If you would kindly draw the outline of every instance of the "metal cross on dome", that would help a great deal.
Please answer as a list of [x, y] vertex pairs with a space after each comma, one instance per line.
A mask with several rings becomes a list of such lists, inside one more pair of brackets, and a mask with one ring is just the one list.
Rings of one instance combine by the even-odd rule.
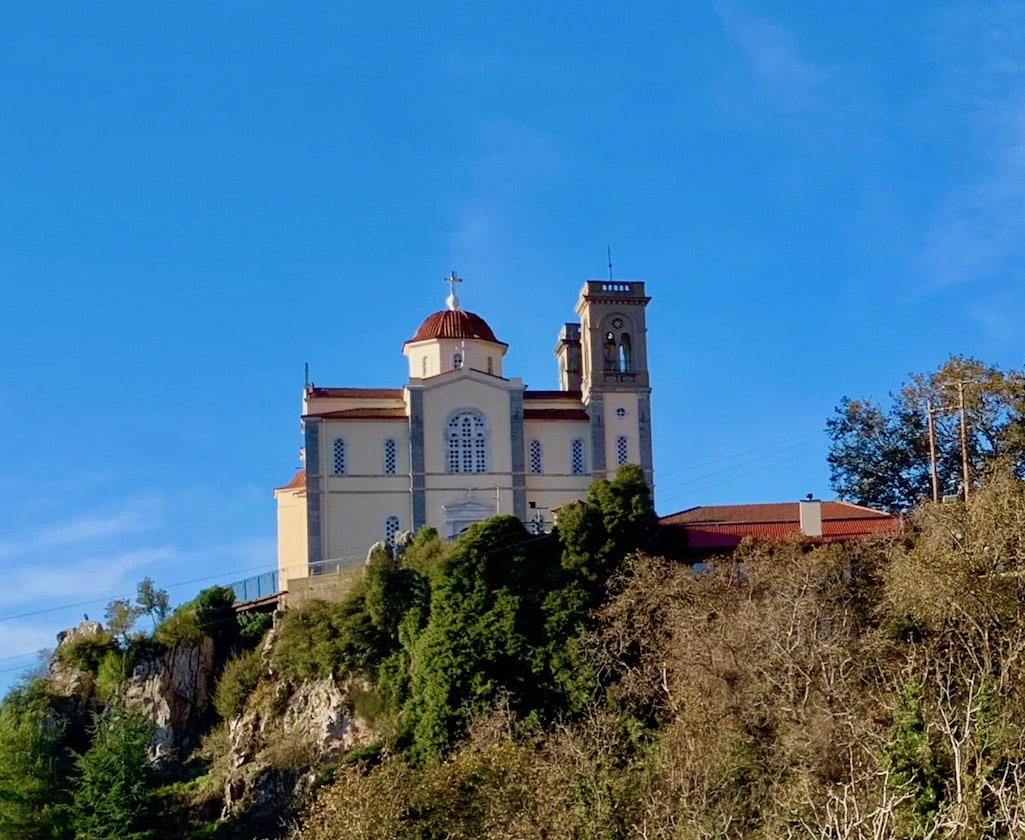
[[456, 295], [456, 285], [463, 282], [461, 278], [458, 277], [454, 269], [450, 276], [443, 279], [444, 282], [450, 285], [450, 294], [447, 302], [450, 309], [454, 310], [458, 309], [459, 301]]

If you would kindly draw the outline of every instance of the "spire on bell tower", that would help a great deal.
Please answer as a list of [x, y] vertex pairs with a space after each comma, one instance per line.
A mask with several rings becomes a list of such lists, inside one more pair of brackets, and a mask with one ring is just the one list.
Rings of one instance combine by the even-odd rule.
[[450, 293], [446, 300], [447, 308], [452, 311], [458, 311], [460, 308], [460, 303], [455, 291], [456, 285], [463, 282], [461, 278], [458, 277], [454, 269], [450, 276], [443, 279], [444, 282], [450, 285]]

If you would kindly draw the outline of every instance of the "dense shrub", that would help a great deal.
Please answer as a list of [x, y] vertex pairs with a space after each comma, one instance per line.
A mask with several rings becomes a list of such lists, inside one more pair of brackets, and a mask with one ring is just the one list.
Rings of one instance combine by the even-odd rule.
[[259, 650], [253, 650], [227, 661], [217, 683], [213, 699], [214, 708], [224, 721], [238, 716], [244, 710], [247, 699], [259, 682], [261, 670], [261, 656]]
[[91, 674], [96, 675], [103, 660], [110, 654], [120, 649], [113, 635], [104, 631], [92, 636], [84, 636], [59, 647], [56, 655], [60, 662]]
[[280, 623], [272, 656], [272, 669], [286, 679], [317, 679], [355, 669], [360, 669], [379, 661], [388, 644], [387, 635], [375, 627], [365, 605], [365, 597], [362, 591], [357, 591], [340, 603], [312, 600], [295, 609], [286, 612]]

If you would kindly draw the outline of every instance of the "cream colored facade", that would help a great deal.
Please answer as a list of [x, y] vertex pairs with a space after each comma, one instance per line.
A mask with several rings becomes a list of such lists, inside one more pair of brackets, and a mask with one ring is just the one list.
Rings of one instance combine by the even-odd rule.
[[410, 373], [403, 387], [383, 389], [306, 387], [303, 397], [306, 467], [290, 483], [277, 491], [280, 587], [287, 590], [289, 580], [362, 563], [371, 544], [431, 525], [447, 538], [455, 537], [470, 524], [499, 513], [515, 515], [531, 528], [548, 529], [559, 506], [583, 497], [595, 476], [611, 476], [622, 463], [638, 463], [652, 482], [650, 404], [645, 327], [646, 298], [643, 283], [586, 282], [575, 308], [581, 323], [564, 325], [555, 351], [559, 367], [560, 391], [531, 391], [520, 379], [504, 377], [503, 360], [507, 349], [481, 317], [460, 309], [457, 298], [450, 296], [447, 309], [430, 315], [403, 348]]

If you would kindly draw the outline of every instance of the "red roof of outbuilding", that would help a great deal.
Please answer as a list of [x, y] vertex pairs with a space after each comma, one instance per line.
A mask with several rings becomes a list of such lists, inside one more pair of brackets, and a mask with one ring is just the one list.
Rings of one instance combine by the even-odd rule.
[[[800, 516], [799, 502], [731, 505], [699, 506], [687, 509], [662, 518], [663, 524], [690, 523], [747, 523], [799, 522]], [[820, 501], [823, 521], [839, 519], [875, 519], [896, 520], [893, 516], [885, 512], [841, 501]]]
[[[745, 538], [781, 540], [801, 536], [799, 502], [711, 506], [695, 507], [660, 518], [660, 525], [686, 529], [689, 547], [693, 549], [728, 549], [736, 547]], [[898, 534], [903, 526], [900, 519], [885, 512], [840, 501], [822, 501], [821, 505], [822, 535], [813, 539], [829, 542]]]
[[497, 339], [489, 325], [479, 315], [463, 310], [441, 310], [430, 315], [420, 326], [413, 337], [405, 344], [434, 339], [477, 339], [499, 344], [505, 344]]

